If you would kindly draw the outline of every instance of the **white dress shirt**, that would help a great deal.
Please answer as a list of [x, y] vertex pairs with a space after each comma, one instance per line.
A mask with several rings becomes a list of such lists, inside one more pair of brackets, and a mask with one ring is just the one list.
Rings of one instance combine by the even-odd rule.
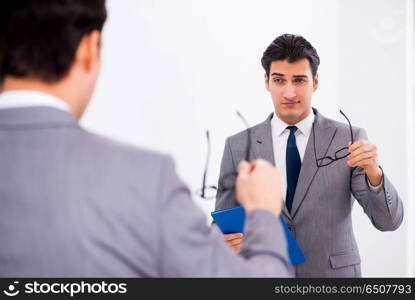
[[[274, 155], [274, 159], [276, 167], [281, 170], [282, 174], [282, 190], [283, 200], [285, 201], [287, 187], [286, 166], [286, 151], [288, 136], [289, 138], [289, 131], [286, 126], [290, 126], [277, 117], [274, 111], [274, 114], [271, 120], [272, 140]], [[296, 143], [300, 157], [302, 163], [303, 161], [304, 155], [309, 137], [312, 129], [312, 125], [315, 117], [313, 112], [311, 111], [307, 117], [301, 121], [294, 125], [298, 128], [295, 134], [296, 139]]]
[[0, 93], [0, 109], [18, 108], [27, 107], [52, 107], [61, 110], [71, 112], [69, 105], [59, 98], [47, 93], [31, 90], [13, 90]]

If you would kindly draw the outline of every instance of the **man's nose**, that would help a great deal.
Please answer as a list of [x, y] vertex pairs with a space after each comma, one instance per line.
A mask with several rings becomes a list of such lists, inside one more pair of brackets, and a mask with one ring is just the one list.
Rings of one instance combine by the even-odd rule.
[[295, 87], [289, 84], [289, 85], [286, 86], [283, 93], [283, 97], [288, 100], [294, 100], [297, 96], [295, 89]]

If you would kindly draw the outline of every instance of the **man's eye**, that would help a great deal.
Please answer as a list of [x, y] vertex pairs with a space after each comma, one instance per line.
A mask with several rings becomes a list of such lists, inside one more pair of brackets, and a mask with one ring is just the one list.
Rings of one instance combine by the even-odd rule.
[[275, 78], [274, 81], [276, 83], [283, 83], [284, 81], [284, 79], [280, 78]]
[[298, 83], [303, 83], [306, 81], [303, 79], [296, 79], [295, 82]]

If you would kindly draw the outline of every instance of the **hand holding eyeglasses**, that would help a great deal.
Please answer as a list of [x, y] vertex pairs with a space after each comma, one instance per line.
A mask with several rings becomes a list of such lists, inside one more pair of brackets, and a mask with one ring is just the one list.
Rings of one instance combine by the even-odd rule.
[[367, 176], [372, 186], [377, 186], [381, 183], [382, 179], [382, 171], [379, 166], [378, 161], [377, 148], [374, 144], [369, 141], [365, 140], [360, 140], [353, 143], [349, 142], [349, 151], [348, 160], [347, 164], [351, 167], [360, 167], [364, 169]]
[[[236, 181], [236, 197], [240, 204], [244, 206], [246, 212], [248, 213], [256, 209], [263, 209], [269, 211], [277, 216], [280, 214], [282, 205], [282, 183], [281, 172], [270, 163], [262, 159], [258, 159], [253, 162], [241, 161], [238, 166], [238, 175]], [[238, 253], [241, 249], [243, 244], [243, 233], [234, 233], [232, 234], [225, 234], [224, 239], [227, 244]]]
[[239, 203], [244, 206], [246, 212], [248, 213], [256, 209], [263, 209], [271, 212], [278, 216], [280, 213], [282, 205], [282, 178], [281, 171], [277, 169], [270, 163], [262, 159], [258, 159], [250, 163], [243, 161], [238, 165], [238, 176], [236, 180], [236, 196]]

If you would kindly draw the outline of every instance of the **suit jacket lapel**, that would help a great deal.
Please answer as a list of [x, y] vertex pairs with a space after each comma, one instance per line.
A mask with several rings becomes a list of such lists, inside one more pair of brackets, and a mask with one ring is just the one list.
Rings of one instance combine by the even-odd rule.
[[329, 148], [332, 142], [336, 132], [336, 128], [328, 125], [324, 116], [321, 115], [317, 110], [313, 108], [315, 114], [314, 127], [316, 142], [316, 156], [315, 154], [313, 145], [314, 141], [313, 133], [312, 131], [308, 140], [298, 181], [296, 191], [294, 197], [291, 213], [292, 218], [294, 218], [306, 195], [319, 169], [316, 164], [316, 157], [319, 158], [326, 156]]
[[273, 149], [272, 141], [272, 137], [271, 126], [270, 121], [272, 117], [272, 113], [264, 122], [260, 124], [255, 128], [252, 133], [252, 144], [253, 154], [254, 158], [261, 158], [266, 160], [270, 162], [275, 165]]
[[[275, 166], [274, 154], [272, 137], [272, 133], [270, 121], [273, 115], [272, 113], [264, 122], [260, 124], [253, 130], [252, 135], [252, 140], [253, 146], [252, 144], [253, 154], [254, 158], [261, 158], [266, 160], [270, 162]], [[287, 223], [291, 223], [292, 220], [290, 214], [287, 209], [285, 203], [282, 207], [282, 212], [286, 219]], [[282, 176], [286, 176], [283, 173]]]

